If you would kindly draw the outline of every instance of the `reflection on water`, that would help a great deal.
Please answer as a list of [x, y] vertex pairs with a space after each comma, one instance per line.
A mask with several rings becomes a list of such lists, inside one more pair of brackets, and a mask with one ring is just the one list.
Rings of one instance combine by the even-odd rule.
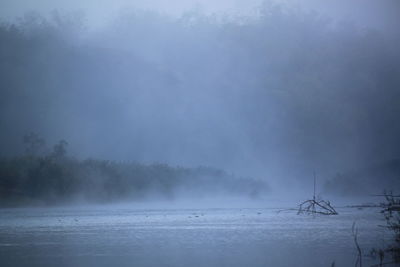
[[[116, 208], [84, 208], [78, 209], [53, 208], [49, 209], [2, 209], [0, 217], [0, 266], [168, 266], [330, 266], [335, 259], [337, 266], [352, 266], [357, 255], [351, 235], [351, 225], [355, 220], [359, 229], [359, 242], [366, 254], [373, 247], [381, 246], [391, 237], [379, 225], [384, 223], [377, 209], [356, 210], [352, 209], [339, 209], [339, 216], [298, 216], [294, 211], [277, 213], [277, 209], [207, 209], [155, 210]], [[366, 263], [373, 263], [372, 259], [365, 258]]]

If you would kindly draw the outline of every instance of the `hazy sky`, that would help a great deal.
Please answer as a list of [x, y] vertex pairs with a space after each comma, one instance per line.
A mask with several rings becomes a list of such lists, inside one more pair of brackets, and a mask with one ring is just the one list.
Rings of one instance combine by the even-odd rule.
[[[151, 9], [171, 14], [180, 14], [186, 10], [196, 8], [208, 13], [239, 13], [250, 14], [264, 1], [260, 0], [150, 0], [70, 0], [66, 1], [58, 0], [2, 0], [0, 4], [0, 16], [4, 18], [11, 19], [21, 15], [28, 11], [38, 11], [42, 13], [47, 13], [55, 9], [62, 11], [84, 11], [91, 25], [98, 26], [104, 24], [115, 14], [128, 7], [132, 8]], [[380, 1], [368, 0], [354, 0], [350, 1], [342, 0], [329, 1], [313, 0], [304, 1], [296, 0], [279, 0], [274, 2], [281, 3], [283, 2], [296, 8], [302, 8], [306, 10], [314, 10], [320, 13], [339, 20], [354, 20], [357, 24], [392, 31], [397, 31], [400, 15], [400, 1], [394, 0], [384, 0]]]
[[[5, 29], [0, 41], [5, 59], [0, 61], [0, 126], [7, 130], [0, 131], [1, 153], [15, 152], [23, 135], [31, 131], [39, 133], [51, 144], [64, 137], [70, 144], [69, 151], [81, 157], [158, 162], [186, 166], [209, 165], [256, 177], [287, 177], [295, 179], [308, 176], [314, 170], [327, 176], [346, 169], [367, 167], [371, 163], [399, 158], [399, 88], [398, 22], [400, 1], [344, 0], [283, 1], [292, 8], [277, 10], [260, 9], [261, 0], [222, 0], [218, 1], [172, 0], [99, 0], [67, 1], [45, 0], [0, 0], [0, 18], [11, 19], [33, 10], [43, 15], [56, 9], [61, 12], [84, 11], [89, 25], [99, 29], [86, 35], [85, 40], [76, 39], [80, 32], [67, 27], [54, 28], [59, 35], [47, 35], [44, 27], [31, 30], [36, 39], [27, 39]], [[151, 9], [176, 16], [194, 8], [206, 13], [262, 14], [259, 21], [244, 26], [240, 23], [220, 27], [207, 18], [189, 29], [184, 20], [142, 12], [137, 16], [117, 16], [128, 8]], [[328, 23], [309, 12], [313, 10], [340, 23]], [[35, 25], [28, 15], [21, 29], [29, 31], [29, 25]], [[378, 28], [377, 32], [359, 30], [365, 27]], [[358, 26], [354, 27], [349, 21], [353, 20]]]

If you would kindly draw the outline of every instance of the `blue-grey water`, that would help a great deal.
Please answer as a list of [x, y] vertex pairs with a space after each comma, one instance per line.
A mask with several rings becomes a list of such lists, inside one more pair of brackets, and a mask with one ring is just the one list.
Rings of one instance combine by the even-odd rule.
[[[352, 223], [356, 221], [359, 243], [366, 255], [371, 248], [383, 246], [388, 243], [391, 235], [378, 225], [384, 224], [382, 216], [377, 209], [367, 209], [361, 210], [346, 208], [339, 209], [339, 216], [312, 216], [296, 215], [296, 211], [286, 211], [278, 213], [276, 209], [141, 209], [114, 207], [101, 208], [97, 207], [57, 208], [5, 209], [0, 210], [0, 266], [58, 266], [208, 266], [330, 266], [334, 260], [337, 266], [353, 266], [356, 259], [356, 251], [351, 232]], [[364, 256], [365, 266], [377, 262]]]

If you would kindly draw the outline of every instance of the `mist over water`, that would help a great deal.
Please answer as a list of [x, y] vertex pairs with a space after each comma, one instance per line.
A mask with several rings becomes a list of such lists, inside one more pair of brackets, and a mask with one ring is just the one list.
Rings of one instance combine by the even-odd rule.
[[356, 26], [350, 22], [336, 21], [319, 14], [278, 4], [266, 3], [257, 9], [257, 16], [241, 16], [235, 17], [206, 15], [195, 9], [178, 17], [164, 14], [157, 11], [127, 9], [104, 26], [94, 31], [88, 28], [83, 14], [53, 11], [50, 16], [33, 13], [28, 13], [14, 22], [4, 22], [1, 27], [2, 37], [1, 143], [3, 157], [22, 153], [21, 137], [30, 132], [39, 133], [50, 145], [63, 138], [69, 142], [69, 153], [79, 158], [92, 158], [149, 163], [157, 162], [185, 166], [212, 166], [242, 175], [262, 179], [281, 187], [310, 183], [314, 169], [322, 181], [342, 172], [355, 171], [399, 158], [398, 142], [399, 56], [397, 50], [398, 38], [379, 30]]
[[[7, 0], [0, 4], [0, 165], [0, 265], [11, 266], [95, 266], [161, 266], [334, 266], [353, 266], [357, 253], [352, 226], [354, 221], [363, 254], [395, 242], [394, 228], [378, 227], [388, 223], [386, 200], [396, 216], [400, 183], [400, 44], [399, 25], [400, 6], [394, 1], [381, 2], [339, 1], [322, 5], [319, 1], [225, 1], [195, 3], [191, 1], [117, 1], [112, 5], [106, 1], [84, 1], [79, 8], [75, 1], [64, 2], [40, 1], [29, 3]], [[334, 206], [339, 215], [297, 215], [298, 205], [307, 199]], [[379, 264], [377, 258], [365, 257], [364, 264]]]

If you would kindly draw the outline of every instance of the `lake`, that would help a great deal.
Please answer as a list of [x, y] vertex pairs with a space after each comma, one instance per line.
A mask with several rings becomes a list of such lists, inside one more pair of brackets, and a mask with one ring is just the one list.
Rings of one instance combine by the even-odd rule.
[[[353, 266], [357, 255], [351, 232], [353, 221], [357, 224], [359, 244], [366, 255], [371, 248], [383, 246], [389, 242], [391, 235], [377, 225], [384, 225], [383, 216], [374, 208], [360, 210], [349, 208], [338, 208], [339, 216], [319, 216], [297, 215], [295, 211], [278, 212], [278, 208], [204, 209], [155, 209], [116, 207], [108, 207], [1, 209], [0, 222], [0, 266], [7, 266], [145, 266], [311, 266], [330, 266], [334, 260], [337, 266]], [[377, 262], [367, 257], [363, 258], [366, 267]]]

